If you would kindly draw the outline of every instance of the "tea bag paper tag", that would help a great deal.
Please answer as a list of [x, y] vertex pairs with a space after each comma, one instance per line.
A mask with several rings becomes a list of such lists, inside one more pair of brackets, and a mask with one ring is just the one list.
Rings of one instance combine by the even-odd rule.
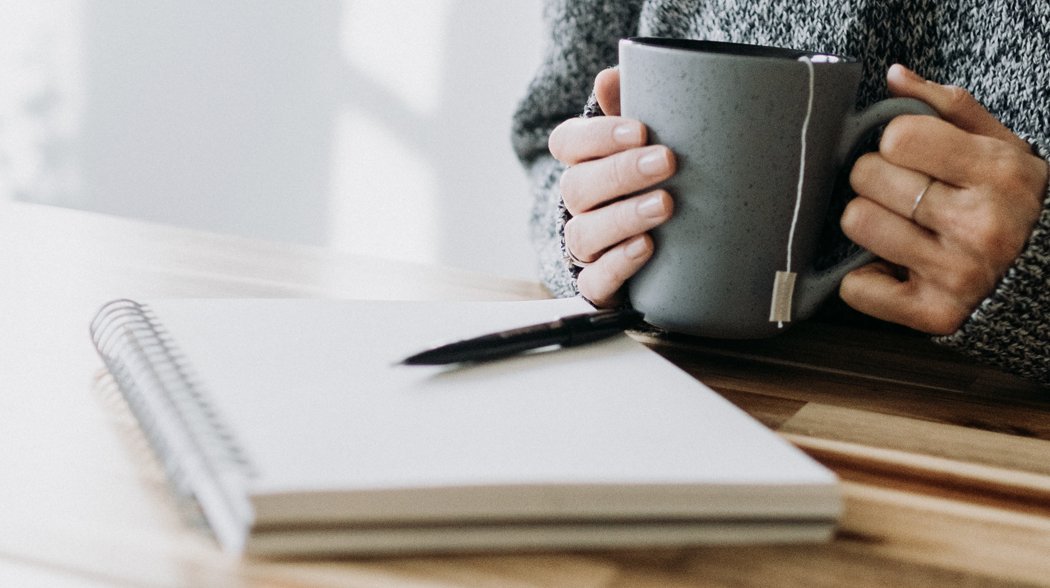
[[800, 210], [804, 184], [807, 141], [807, 132], [813, 108], [814, 86], [814, 69], [812, 61], [808, 56], [803, 56], [798, 59], [805, 64], [808, 76], [808, 94], [805, 115], [802, 125], [800, 141], [800, 156], [798, 180], [795, 205], [787, 241], [786, 260], [786, 270], [776, 271], [772, 296], [769, 321], [778, 323], [778, 327], [782, 328], [785, 322], [791, 322], [793, 294], [797, 273], [792, 271], [792, 259], [793, 243]]
[[773, 287], [769, 322], [775, 322], [782, 323], [791, 321], [792, 311], [793, 294], [797, 273], [786, 271], [777, 271], [775, 275], [774, 287]]

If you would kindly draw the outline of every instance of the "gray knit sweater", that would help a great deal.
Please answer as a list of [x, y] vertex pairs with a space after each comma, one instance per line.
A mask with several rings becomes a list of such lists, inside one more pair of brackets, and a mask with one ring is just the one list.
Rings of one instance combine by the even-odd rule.
[[[535, 200], [530, 224], [545, 283], [554, 295], [567, 296], [576, 293], [575, 276], [566, 260], [562, 232], [566, 216], [557, 185], [563, 168], [547, 151], [548, 134], [559, 122], [579, 114], [590, 93], [597, 72], [616, 63], [618, 39], [635, 35], [695, 38], [781, 46], [854, 56], [862, 61], [865, 74], [857, 105], [863, 107], [886, 96], [885, 73], [890, 63], [901, 62], [931, 80], [966, 88], [1010, 129], [1029, 142], [1044, 159], [1050, 157], [1050, 2], [1043, 0], [705, 0], [548, 0], [545, 11], [550, 33], [546, 59], [515, 114], [513, 132], [514, 147], [531, 178]], [[957, 332], [935, 341], [981, 360], [1050, 386], [1050, 194], [1040, 219], [1024, 250], [992, 293]]]

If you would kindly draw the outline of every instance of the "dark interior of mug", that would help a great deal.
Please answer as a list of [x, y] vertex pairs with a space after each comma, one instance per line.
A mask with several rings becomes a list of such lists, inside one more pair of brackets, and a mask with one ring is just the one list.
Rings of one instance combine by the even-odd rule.
[[816, 62], [855, 62], [855, 58], [818, 52], [806, 51], [784, 48], [737, 43], [701, 40], [652, 37], [633, 37], [626, 40], [635, 43], [652, 46], [731, 55], [789, 59], [796, 60], [805, 56]]

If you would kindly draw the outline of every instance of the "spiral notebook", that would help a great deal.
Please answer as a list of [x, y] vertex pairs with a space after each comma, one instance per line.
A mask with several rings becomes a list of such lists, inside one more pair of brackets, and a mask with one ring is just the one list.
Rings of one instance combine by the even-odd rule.
[[547, 350], [474, 366], [414, 367], [395, 365], [398, 360], [433, 343], [543, 321], [590, 308], [576, 299], [520, 302], [400, 302], [249, 299], [114, 301], [101, 308], [91, 325], [91, 335], [101, 357], [152, 446], [177, 495], [198, 505], [219, 543], [232, 552], [268, 555], [305, 555], [514, 550], [817, 540], [829, 538], [841, 508], [836, 476], [709, 389], [626, 334], [579, 348]]

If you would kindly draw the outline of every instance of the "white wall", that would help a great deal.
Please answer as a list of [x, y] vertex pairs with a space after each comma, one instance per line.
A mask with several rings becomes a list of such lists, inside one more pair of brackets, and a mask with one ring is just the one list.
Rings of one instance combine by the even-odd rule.
[[346, 251], [454, 265], [516, 277], [534, 277], [533, 260], [526, 238], [528, 188], [509, 146], [510, 116], [542, 54], [541, 0], [494, 2], [490, 0], [0, 0], [0, 195], [254, 237], [328, 246]]

